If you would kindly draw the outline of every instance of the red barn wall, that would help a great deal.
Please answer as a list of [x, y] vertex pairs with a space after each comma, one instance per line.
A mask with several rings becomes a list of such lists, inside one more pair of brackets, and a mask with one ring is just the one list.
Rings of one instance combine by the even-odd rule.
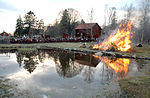
[[92, 29], [93, 34], [93, 38], [99, 38], [101, 34], [101, 30], [98, 25], [95, 25]]
[[76, 32], [76, 37], [81, 37], [81, 32], [82, 34], [82, 38], [90, 38], [91, 36], [90, 37], [91, 33], [90, 35], [91, 30], [89, 29], [77, 29]]

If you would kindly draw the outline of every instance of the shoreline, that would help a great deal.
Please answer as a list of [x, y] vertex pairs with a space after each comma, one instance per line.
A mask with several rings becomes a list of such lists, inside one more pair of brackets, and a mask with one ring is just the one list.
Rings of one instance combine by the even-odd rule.
[[[150, 44], [149, 46], [138, 48], [140, 47], [133, 47], [137, 50], [134, 52], [111, 52], [106, 51], [94, 50], [88, 47], [84, 48], [80, 48], [80, 46], [84, 43], [41, 43], [39, 44], [10, 44], [8, 45], [0, 44], [0, 50], [7, 50], [16, 49], [20, 51], [32, 51], [40, 49], [49, 49], [60, 50], [73, 51], [77, 52], [88, 53], [95, 54], [99, 56], [107, 56], [119, 58], [124, 58], [139, 59], [150, 60], [150, 54], [147, 53], [150, 53]], [[150, 97], [150, 92], [146, 92], [145, 95], [142, 96], [142, 93], [139, 92], [141, 92], [145, 89], [150, 90], [149, 87], [150, 83], [150, 79], [147, 74], [144, 76], [139, 77], [141, 76], [128, 77], [124, 79], [119, 79], [119, 85], [121, 89], [124, 93], [123, 92], [123, 96], [125, 96], [129, 98], [136, 97], [140, 96], [144, 98]], [[93, 43], [88, 43], [87, 42], [88, 46], [95, 44]], [[139, 88], [135, 90], [135, 88]], [[144, 88], [147, 87], [148, 85], [148, 88]]]
[[44, 43], [28, 44], [0, 44], [0, 50], [9, 50], [14, 49], [24, 51], [28, 51], [29, 49], [29, 51], [37, 49], [47, 49], [62, 50], [69, 51], [80, 52], [94, 54], [98, 56], [106, 56], [119, 58], [123, 58], [138, 59], [150, 60], [150, 44], [148, 48], [149, 49], [144, 49], [148, 47], [146, 46], [141, 48], [139, 47], [133, 47], [134, 51], [130, 52], [124, 52], [108, 51], [104, 51], [96, 50], [91, 48], [92, 45], [96, 44], [96, 42], [91, 42], [85, 43], [89, 46], [83, 48], [82, 45], [86, 42], [77, 42], [79, 43], [73, 42], [64, 42], [60, 43], [61, 42], [57, 43]]

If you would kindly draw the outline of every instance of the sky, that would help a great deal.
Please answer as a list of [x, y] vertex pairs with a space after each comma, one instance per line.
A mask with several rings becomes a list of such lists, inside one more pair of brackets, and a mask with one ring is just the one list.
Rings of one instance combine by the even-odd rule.
[[[35, 15], [36, 15], [38, 20], [43, 19], [44, 21], [45, 26], [49, 24], [53, 24], [58, 17], [58, 13], [64, 9], [69, 8], [73, 8], [77, 10], [80, 14], [81, 18], [85, 20], [85, 22], [88, 22], [88, 13], [93, 7], [94, 11], [94, 22], [97, 22], [100, 26], [103, 25], [104, 21], [104, 13], [105, 5], [107, 5], [109, 7], [116, 7], [120, 12], [121, 14], [121, 8], [127, 4], [131, 3], [134, 0], [0, 0], [0, 32], [3, 32], [3, 30], [9, 33], [13, 33], [15, 31], [16, 21], [18, 18], [20, 14], [22, 18], [23, 18], [27, 12], [32, 11], [33, 11]], [[118, 17], [122, 17], [124, 16], [120, 16]]]

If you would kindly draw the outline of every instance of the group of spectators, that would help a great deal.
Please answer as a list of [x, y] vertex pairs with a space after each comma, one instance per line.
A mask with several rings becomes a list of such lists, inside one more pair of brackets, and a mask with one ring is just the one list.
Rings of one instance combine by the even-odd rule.
[[93, 39], [94, 40], [89, 39], [77, 38], [54, 38], [46, 37], [48, 38], [38, 37], [11, 37], [10, 39], [10, 43], [42, 43], [57, 42], [85, 42], [96, 41]]
[[35, 43], [44, 42], [42, 41], [43, 39], [39, 37], [32, 37], [34, 38], [28, 37], [11, 37], [10, 39], [10, 43]]

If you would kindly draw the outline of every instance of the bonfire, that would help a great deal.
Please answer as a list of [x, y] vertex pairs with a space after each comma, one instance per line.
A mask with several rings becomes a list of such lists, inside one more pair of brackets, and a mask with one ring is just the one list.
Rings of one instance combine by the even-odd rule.
[[[125, 24], [120, 24], [118, 29], [113, 33], [111, 33], [111, 35], [106, 39], [104, 41], [93, 46], [93, 49], [98, 49], [104, 51], [108, 50], [119, 51], [125, 52], [130, 51], [132, 47], [131, 46], [131, 39], [133, 34], [132, 32], [132, 28], [133, 20], [128, 22], [127, 22], [126, 26]], [[126, 77], [128, 70], [128, 66], [130, 63], [130, 59], [126, 58], [117, 58], [113, 59], [106, 57], [99, 56], [93, 55], [96, 59], [97, 58], [102, 61], [107, 65], [107, 67], [114, 70], [116, 74], [119, 73], [121, 74], [122, 72]]]
[[113, 33], [111, 33], [111, 35], [101, 43], [99, 43], [93, 46], [93, 49], [106, 50], [112, 50], [125, 52], [130, 50], [131, 48], [131, 43], [132, 33], [133, 35], [132, 31], [132, 27], [133, 21], [128, 21], [126, 25], [124, 24], [120, 24], [118, 29]]

